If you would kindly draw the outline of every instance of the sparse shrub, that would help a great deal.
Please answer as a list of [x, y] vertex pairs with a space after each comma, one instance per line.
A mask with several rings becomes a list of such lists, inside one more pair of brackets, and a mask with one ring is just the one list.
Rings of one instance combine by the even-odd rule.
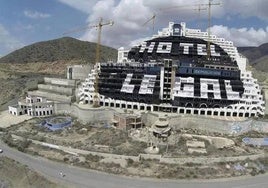
[[[110, 163], [103, 163], [106, 168], [110, 169], [115, 168], [116, 169], [120, 169], [121, 168], [120, 164], [119, 164], [112, 162]], [[115, 173], [117, 172], [112, 171]]]
[[150, 161], [146, 160], [142, 160], [141, 163], [144, 168], [148, 168], [152, 165], [150, 165]]
[[188, 172], [185, 176], [185, 178], [189, 179], [191, 176]]
[[258, 172], [256, 168], [253, 168], [251, 172], [250, 171], [250, 175], [254, 176], [258, 174]]
[[185, 163], [186, 166], [191, 167], [195, 166], [195, 164], [191, 162], [187, 162], [189, 163]]
[[130, 158], [131, 159], [127, 159], [127, 166], [134, 166], [132, 165], [136, 162], [134, 160]]
[[102, 158], [102, 157], [95, 155], [89, 154], [87, 155], [86, 156], [86, 160], [88, 161], [95, 162], [99, 162]]
[[68, 162], [69, 160], [69, 158], [68, 157], [64, 157], [63, 160], [64, 162]]
[[27, 147], [28, 149], [28, 147], [32, 142], [30, 140], [24, 139], [22, 141], [17, 144], [17, 149], [22, 152], [24, 152]]

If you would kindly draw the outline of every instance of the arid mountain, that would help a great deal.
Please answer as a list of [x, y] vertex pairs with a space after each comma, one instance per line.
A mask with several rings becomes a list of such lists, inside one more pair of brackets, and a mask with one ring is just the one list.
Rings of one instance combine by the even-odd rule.
[[[96, 43], [87, 42], [78, 40], [70, 37], [62, 37], [64, 38], [35, 43], [17, 50], [1, 58], [0, 59], [0, 63], [25, 63], [46, 62], [65, 61], [78, 60], [85, 63], [94, 63], [95, 61]], [[111, 47], [101, 46], [101, 61], [116, 60], [117, 56], [117, 50]]]
[[268, 74], [268, 43], [264, 43], [266, 44], [263, 44], [258, 47], [238, 47], [238, 51], [248, 58], [249, 62], [249, 64], [255, 68], [260, 71], [267, 72]]
[[[66, 77], [66, 68], [68, 65], [79, 64], [86, 64], [95, 62], [96, 43], [85, 42], [69, 37], [65, 37], [63, 38], [41, 42], [26, 46], [11, 53], [1, 58], [0, 59], [0, 83], [1, 87], [0, 96], [0, 110], [6, 110], [8, 105], [17, 103], [17, 99], [25, 94], [27, 90], [37, 88], [37, 83], [41, 82], [44, 76], [59, 77]], [[113, 48], [102, 46], [101, 49], [101, 61], [112, 60], [117, 60], [117, 50]]]

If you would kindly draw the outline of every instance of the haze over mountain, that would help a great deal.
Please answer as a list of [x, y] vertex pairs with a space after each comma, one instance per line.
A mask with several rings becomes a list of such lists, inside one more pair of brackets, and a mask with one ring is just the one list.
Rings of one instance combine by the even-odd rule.
[[[23, 63], [46, 62], [65, 61], [76, 60], [81, 60], [81, 62], [90, 63], [94, 63], [95, 61], [96, 47], [96, 43], [87, 42], [78, 40], [70, 37], [64, 37], [58, 39], [40, 42], [35, 43], [17, 50], [1, 58], [0, 59], [0, 63]], [[117, 60], [117, 50], [113, 48], [105, 46], [101, 46], [101, 61], [113, 60]]]
[[255, 68], [260, 71], [267, 72], [268, 74], [268, 42], [257, 47], [238, 47], [238, 51], [246, 57], [248, 58], [249, 62], [249, 64]]

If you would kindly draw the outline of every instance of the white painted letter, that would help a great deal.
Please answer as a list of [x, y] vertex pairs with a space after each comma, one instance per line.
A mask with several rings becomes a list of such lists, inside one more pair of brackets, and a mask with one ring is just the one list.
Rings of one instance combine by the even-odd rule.
[[133, 92], [135, 85], [131, 85], [129, 84], [131, 81], [133, 74], [127, 74], [126, 78], [124, 82], [120, 91], [126, 93], [133, 93]]
[[197, 44], [197, 54], [200, 55], [207, 55], [207, 53], [206, 44]]
[[[207, 98], [205, 99], [209, 98], [208, 95], [208, 93], [213, 93], [213, 98], [216, 99], [221, 99], [221, 95], [220, 90], [219, 80], [217, 79], [200, 78], [200, 90], [201, 98]], [[211, 88], [209, 88], [209, 85], [213, 87]]]
[[159, 42], [157, 50], [157, 53], [170, 53], [171, 51], [172, 43], [170, 42]]
[[180, 43], [180, 46], [184, 47], [183, 48], [183, 54], [189, 54], [189, 47], [193, 47], [193, 44], [191, 43]]
[[215, 45], [210, 45], [210, 48], [211, 56], [220, 56], [220, 53], [217, 53], [215, 50]]
[[139, 94], [153, 94], [154, 87], [156, 79], [157, 76], [155, 75], [144, 75], [144, 77], [141, 83], [140, 90], [139, 89]]
[[147, 53], [148, 51], [148, 53], [152, 53], [153, 49], [155, 45], [155, 42], [151, 42], [149, 46], [147, 46], [147, 42], [143, 42], [140, 48], [139, 52], [141, 53], [145, 51], [145, 49], [148, 49]]

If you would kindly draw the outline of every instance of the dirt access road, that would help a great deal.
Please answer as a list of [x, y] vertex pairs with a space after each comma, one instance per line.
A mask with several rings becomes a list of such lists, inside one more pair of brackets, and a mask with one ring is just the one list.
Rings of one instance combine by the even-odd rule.
[[[141, 188], [145, 187], [160, 188], [164, 187], [169, 188], [175, 188], [179, 187], [186, 188], [215, 188], [213, 187], [222, 188], [245, 188], [249, 187], [254, 188], [267, 188], [268, 184], [267, 179], [268, 175], [262, 175], [254, 177], [249, 177], [234, 179], [228, 179], [212, 180], [208, 181], [204, 180], [193, 181], [181, 180], [183, 181], [169, 180], [152, 179], [144, 178], [137, 178], [125, 177], [114, 175], [104, 173], [71, 166], [41, 158], [32, 156], [18, 151], [5, 145], [4, 143], [0, 142], [0, 146], [4, 151], [2, 154], [19, 162], [23, 164], [27, 165], [32, 169], [43, 175], [50, 180], [70, 187], [93, 188], [97, 187], [110, 188]], [[60, 176], [60, 170], [67, 176], [64, 177]]]

